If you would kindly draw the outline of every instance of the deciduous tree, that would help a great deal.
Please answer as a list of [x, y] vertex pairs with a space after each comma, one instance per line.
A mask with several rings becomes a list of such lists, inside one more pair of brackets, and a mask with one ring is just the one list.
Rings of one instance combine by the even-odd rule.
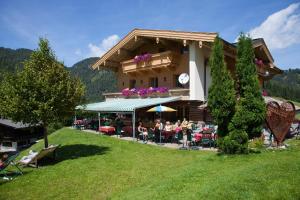
[[1, 102], [0, 107], [1, 115], [9, 118], [15, 121], [26, 123], [33, 125], [40, 124], [44, 126], [44, 135], [45, 147], [48, 147], [47, 131], [47, 127], [49, 123], [60, 121], [69, 116], [72, 115], [76, 105], [80, 103], [84, 94], [84, 87], [78, 78], [72, 78], [62, 63], [58, 62], [53, 51], [51, 49], [47, 39], [39, 39], [39, 48], [33, 52], [28, 60], [24, 64], [24, 69], [15, 75], [7, 76], [1, 85]]

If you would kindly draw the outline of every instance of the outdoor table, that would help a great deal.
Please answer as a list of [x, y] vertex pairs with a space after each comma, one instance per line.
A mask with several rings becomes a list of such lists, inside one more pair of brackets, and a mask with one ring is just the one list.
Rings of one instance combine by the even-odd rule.
[[110, 126], [101, 126], [99, 129], [99, 131], [109, 135], [111, 135], [115, 133], [115, 128]]
[[194, 134], [195, 142], [200, 142], [203, 136], [203, 134], [201, 133], [196, 133]]
[[175, 132], [173, 131], [162, 131], [162, 135], [164, 136], [165, 140], [171, 139], [169, 138], [172, 137], [175, 135]]

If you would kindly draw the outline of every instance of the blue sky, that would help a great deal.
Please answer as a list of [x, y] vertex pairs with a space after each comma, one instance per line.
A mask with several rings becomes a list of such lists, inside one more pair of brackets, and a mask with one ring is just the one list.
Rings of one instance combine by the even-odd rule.
[[36, 49], [39, 36], [47, 37], [58, 58], [68, 66], [70, 66], [84, 58], [102, 54], [121, 38], [134, 28], [161, 29], [209, 32], [218, 32], [222, 38], [233, 43], [241, 31], [249, 33], [254, 37], [264, 37], [273, 55], [276, 65], [283, 69], [300, 67], [300, 1], [280, 0], [237, 1], [197, 0], [166, 1], [144, 0], [136, 1], [130, 0], [118, 1], [114, 0], [104, 1], [84, 1], [53, 0], [49, 1], [29, 0], [24, 1], [10, 0], [0, 0], [0, 46], [12, 48], [25, 48]]

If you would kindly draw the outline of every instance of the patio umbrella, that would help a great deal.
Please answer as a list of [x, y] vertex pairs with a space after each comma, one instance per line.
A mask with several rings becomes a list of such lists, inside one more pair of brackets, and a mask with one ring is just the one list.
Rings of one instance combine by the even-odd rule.
[[161, 112], [159, 113], [164, 112], [175, 112], [176, 110], [172, 108], [166, 106], [158, 105], [160, 106], [156, 106], [152, 108], [151, 107], [148, 111], [147, 109], [147, 112]]
[[[178, 111], [174, 109], [166, 106], [159, 105], [157, 106], [156, 106], [146, 111], [149, 112], [159, 112], [160, 114], [160, 120], [161, 118], [161, 113], [164, 112], [173, 112]], [[161, 143], [161, 128], [160, 130], [160, 145]]]

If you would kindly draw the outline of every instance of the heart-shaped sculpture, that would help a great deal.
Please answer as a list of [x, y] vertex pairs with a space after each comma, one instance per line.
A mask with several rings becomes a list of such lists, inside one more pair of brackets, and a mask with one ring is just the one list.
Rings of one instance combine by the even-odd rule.
[[295, 107], [293, 103], [291, 102], [283, 102], [280, 106], [276, 101], [272, 101], [267, 104], [267, 112], [266, 121], [269, 128], [272, 132], [274, 135], [276, 139], [278, 144], [282, 143], [285, 137], [288, 132], [291, 125], [295, 117]]

